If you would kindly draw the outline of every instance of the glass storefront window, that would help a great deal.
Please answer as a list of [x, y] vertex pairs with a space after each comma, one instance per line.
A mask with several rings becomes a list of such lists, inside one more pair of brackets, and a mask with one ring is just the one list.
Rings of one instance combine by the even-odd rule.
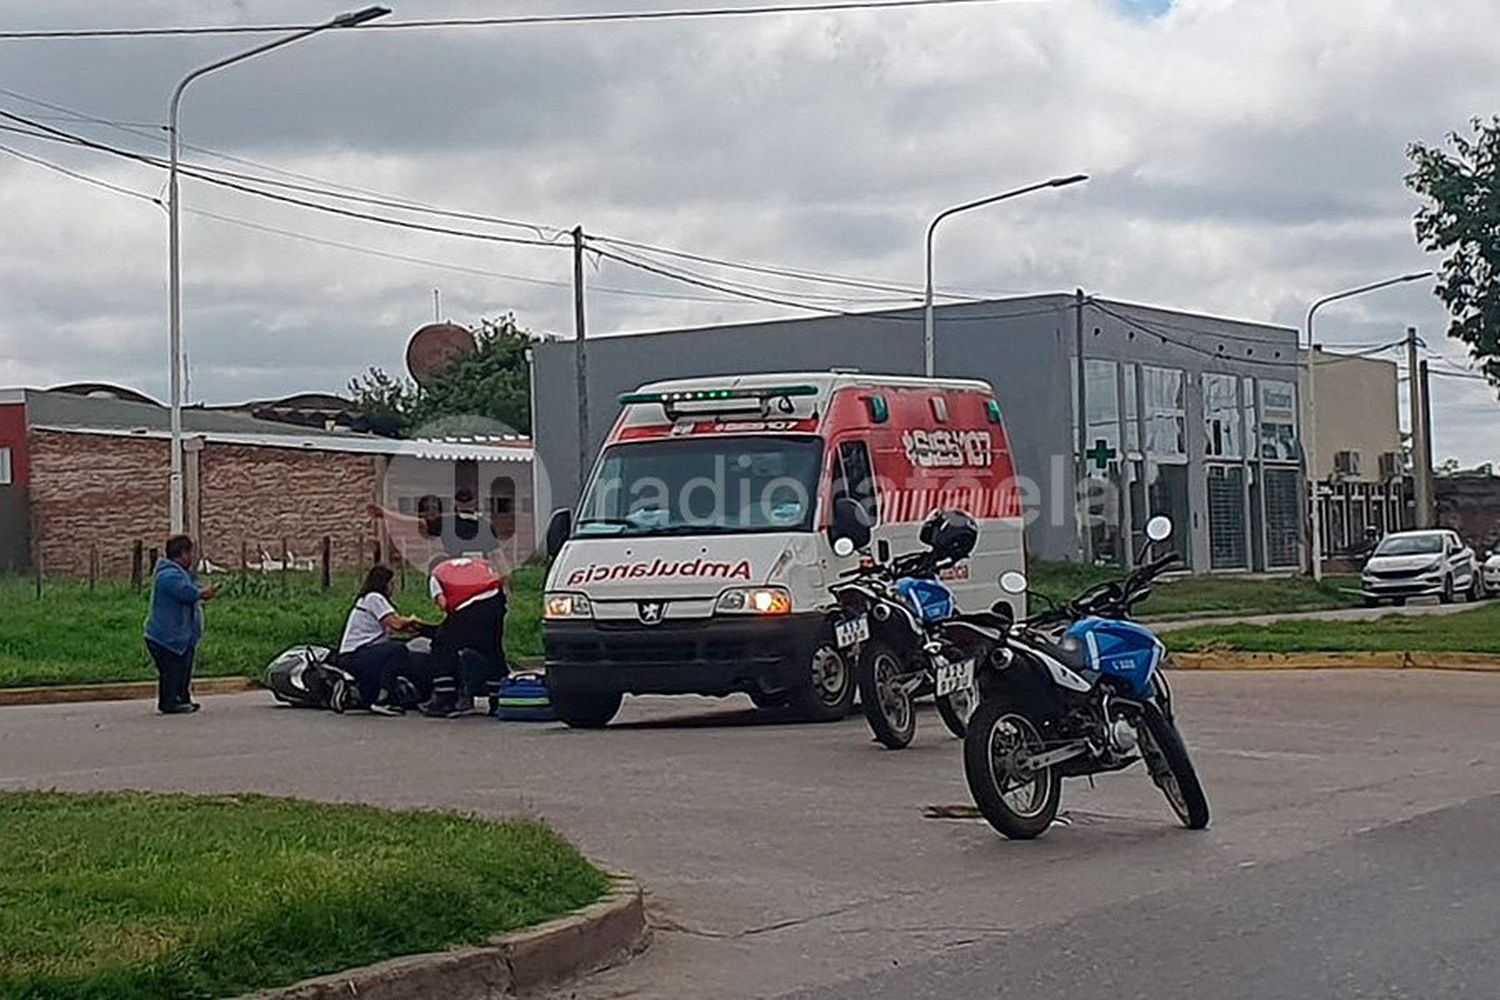
[[1232, 375], [1204, 373], [1201, 378], [1208, 457], [1237, 458], [1243, 457], [1238, 391], [1239, 377]]
[[1082, 460], [1088, 481], [1083, 485], [1092, 554], [1096, 562], [1118, 563], [1123, 561], [1120, 494], [1121, 482], [1119, 369], [1115, 361], [1086, 358], [1084, 366], [1086, 405], [1086, 445]]
[[1130, 457], [1138, 457], [1141, 451], [1139, 418], [1140, 414], [1138, 365], [1133, 362], [1128, 362], [1123, 365], [1124, 401], [1124, 438], [1125, 450]]
[[1146, 451], [1149, 455], [1163, 457], [1186, 457], [1185, 377], [1181, 370], [1142, 366], [1142, 389], [1145, 414]]
[[1297, 406], [1296, 387], [1290, 382], [1263, 380], [1260, 384], [1260, 437], [1261, 457], [1268, 461], [1280, 461], [1293, 462], [1300, 458], [1296, 411]]

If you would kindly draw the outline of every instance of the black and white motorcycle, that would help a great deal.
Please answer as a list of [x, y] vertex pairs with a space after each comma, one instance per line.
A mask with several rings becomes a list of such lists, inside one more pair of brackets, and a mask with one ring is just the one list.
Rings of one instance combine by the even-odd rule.
[[855, 653], [857, 682], [863, 710], [875, 739], [891, 750], [909, 746], [916, 731], [915, 699], [932, 695], [945, 726], [961, 739], [978, 700], [975, 657], [968, 647], [962, 624], [967, 617], [959, 613], [951, 590], [939, 579], [939, 573], [969, 557], [977, 540], [978, 530], [975, 521], [962, 511], [936, 511], [924, 524], [919, 537], [927, 549], [895, 558], [885, 565], [868, 558], [831, 589], [841, 608], [833, 626], [839, 648]]

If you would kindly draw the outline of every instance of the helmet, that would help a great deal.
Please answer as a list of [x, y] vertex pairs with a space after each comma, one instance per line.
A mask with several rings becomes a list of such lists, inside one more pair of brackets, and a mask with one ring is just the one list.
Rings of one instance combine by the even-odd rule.
[[972, 517], [960, 510], [936, 510], [928, 517], [922, 526], [919, 537], [921, 542], [928, 547], [936, 558], [953, 562], [961, 561], [972, 552], [978, 538], [978, 526]]
[[429, 581], [430, 593], [437, 605], [446, 612], [452, 613], [478, 601], [499, 595], [501, 582], [499, 577], [487, 561], [481, 559], [463, 558], [452, 558], [440, 562], [432, 569]]

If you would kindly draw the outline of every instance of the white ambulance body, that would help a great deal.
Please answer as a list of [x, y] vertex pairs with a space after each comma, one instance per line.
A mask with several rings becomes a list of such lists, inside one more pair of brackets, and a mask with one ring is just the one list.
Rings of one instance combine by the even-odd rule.
[[861, 557], [837, 555], [833, 542], [850, 527], [835, 523], [835, 499], [856, 500], [879, 556], [916, 551], [921, 524], [934, 509], [962, 509], [978, 521], [981, 533], [972, 558], [944, 576], [965, 611], [986, 608], [999, 597], [998, 575], [1024, 568], [1023, 517], [999, 400], [984, 381], [822, 372], [731, 376], [651, 383], [621, 397], [622, 411], [601, 452], [577, 512], [558, 511], [548, 529], [548, 549], [554, 559], [546, 587], [544, 633], [549, 684], [558, 716], [573, 726], [601, 726], [615, 715], [623, 694], [748, 694], [760, 705], [790, 705], [807, 718], [832, 719], [847, 714], [854, 696], [853, 666], [833, 643], [829, 586]]

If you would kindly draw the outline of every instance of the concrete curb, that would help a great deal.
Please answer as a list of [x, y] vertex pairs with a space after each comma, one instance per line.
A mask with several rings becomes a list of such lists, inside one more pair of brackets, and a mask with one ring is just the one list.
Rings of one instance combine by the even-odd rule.
[[[101, 684], [44, 686], [0, 690], [0, 707], [144, 699], [156, 698], [157, 692], [156, 681]], [[250, 678], [238, 677], [197, 679], [193, 683], [194, 695], [211, 695], [240, 693], [258, 688], [259, 684]]]
[[645, 950], [651, 944], [641, 887], [630, 877], [612, 873], [610, 889], [601, 902], [532, 928], [490, 938], [488, 945], [406, 957], [244, 996], [237, 1000], [385, 1000], [500, 1000], [528, 994], [620, 963]]
[[1473, 653], [1375, 652], [1321, 653], [1264, 653], [1226, 651], [1197, 653], [1171, 653], [1172, 668], [1183, 670], [1318, 670], [1341, 669], [1422, 669], [1476, 672], [1500, 672], [1500, 655]]

